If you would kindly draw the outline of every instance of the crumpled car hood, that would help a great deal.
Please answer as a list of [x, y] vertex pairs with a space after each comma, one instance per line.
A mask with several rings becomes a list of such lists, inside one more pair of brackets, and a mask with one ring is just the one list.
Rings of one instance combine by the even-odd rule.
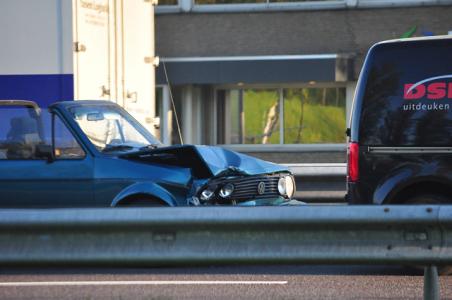
[[249, 175], [254, 175], [266, 173], [272, 173], [288, 171], [286, 167], [262, 160], [246, 155], [218, 147], [206, 146], [194, 146], [209, 168], [214, 176], [218, 176], [226, 170], [236, 169]]
[[277, 164], [272, 163], [219, 147], [210, 146], [188, 145], [173, 145], [175, 146], [166, 147], [125, 154], [119, 157], [130, 159], [147, 161], [148, 162], [191, 168], [195, 176], [199, 178], [206, 178], [233, 175], [254, 175], [270, 173], [289, 172], [288, 168]]

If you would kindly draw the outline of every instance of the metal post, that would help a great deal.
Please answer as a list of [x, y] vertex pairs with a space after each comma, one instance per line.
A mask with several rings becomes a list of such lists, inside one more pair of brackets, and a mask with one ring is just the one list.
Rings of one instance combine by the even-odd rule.
[[239, 143], [241, 144], [245, 144], [246, 140], [245, 135], [246, 135], [245, 128], [245, 117], [243, 99], [243, 89], [240, 89], [239, 92], [239, 100], [238, 98], [239, 104]]
[[279, 120], [280, 130], [279, 128], [280, 134], [280, 138], [279, 142], [280, 144], [284, 144], [285, 143], [284, 136], [284, 121], [285, 117], [284, 110], [284, 90], [283, 88], [279, 88], [278, 90], [279, 94], [279, 100], [278, 98], [279, 104]]
[[162, 94], [162, 107], [160, 132], [161, 140], [165, 145], [171, 145], [172, 125], [172, 117], [173, 111], [171, 107], [169, 87], [168, 85], [165, 85], [161, 87], [163, 91]]
[[188, 85], [183, 88], [182, 99], [182, 114], [181, 112], [182, 120], [181, 127], [183, 139], [184, 142], [190, 144], [194, 142], [193, 113], [193, 85]]
[[440, 299], [439, 294], [439, 278], [437, 268], [436, 266], [429, 265], [431, 266], [426, 266], [424, 270], [424, 300], [438, 300]]

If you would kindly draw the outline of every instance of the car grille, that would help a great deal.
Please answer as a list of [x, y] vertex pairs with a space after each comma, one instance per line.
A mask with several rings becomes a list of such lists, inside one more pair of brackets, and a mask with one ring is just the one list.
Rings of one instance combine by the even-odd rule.
[[[271, 198], [279, 196], [278, 187], [278, 181], [280, 177], [278, 174], [273, 176], [246, 177], [244, 177], [232, 181], [231, 183], [234, 184], [234, 191], [231, 196], [231, 199], [238, 200], [248, 200], [258, 198]], [[260, 183], [262, 189], [262, 183], [265, 184], [265, 188], [261, 195], [258, 191]]]

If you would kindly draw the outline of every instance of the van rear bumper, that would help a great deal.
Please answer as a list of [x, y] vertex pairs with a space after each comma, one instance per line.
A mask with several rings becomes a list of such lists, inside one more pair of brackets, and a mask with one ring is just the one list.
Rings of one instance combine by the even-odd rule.
[[345, 196], [345, 199], [347, 203], [351, 205], [364, 204], [373, 204], [372, 199], [369, 195], [365, 195], [360, 188], [360, 183], [358, 182], [347, 182], [347, 192]]

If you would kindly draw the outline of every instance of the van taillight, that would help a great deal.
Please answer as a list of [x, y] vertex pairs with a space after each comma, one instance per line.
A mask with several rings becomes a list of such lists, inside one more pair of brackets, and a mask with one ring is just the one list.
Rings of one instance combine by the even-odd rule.
[[359, 167], [358, 163], [359, 159], [359, 147], [358, 143], [354, 142], [350, 142], [352, 143], [349, 143], [348, 154], [348, 181], [354, 182], [358, 180], [359, 178]]

